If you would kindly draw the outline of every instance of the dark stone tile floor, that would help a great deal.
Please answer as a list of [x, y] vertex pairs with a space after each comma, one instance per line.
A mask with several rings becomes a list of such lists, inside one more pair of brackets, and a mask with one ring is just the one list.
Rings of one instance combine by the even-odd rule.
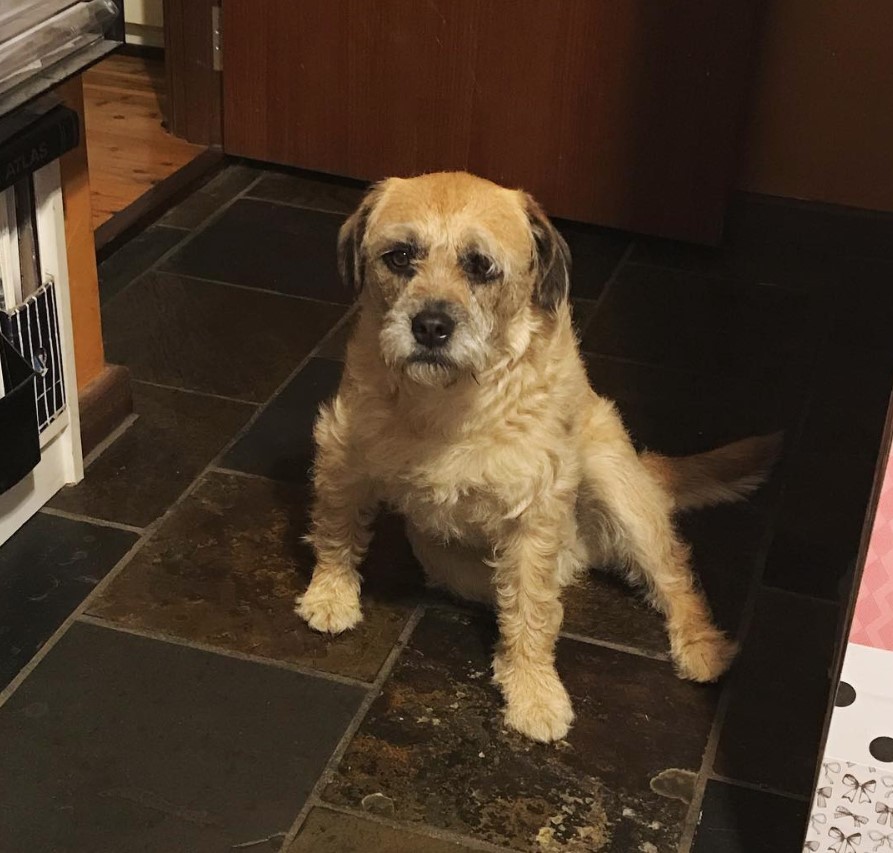
[[[741, 658], [722, 684], [704, 689], [674, 677], [661, 620], [608, 566], [568, 593], [558, 663], [579, 715], [566, 742], [543, 747], [506, 731], [487, 669], [495, 633], [491, 614], [427, 591], [396, 518], [382, 518], [365, 570], [365, 620], [350, 635], [327, 639], [309, 632], [291, 610], [312, 569], [304, 534], [316, 406], [335, 392], [352, 315], [334, 268], [334, 234], [361, 194], [358, 184], [235, 163], [102, 263], [103, 322], [109, 360], [127, 365], [135, 377], [136, 419], [89, 467], [85, 482], [61, 494], [0, 551], [2, 674], [7, 681], [37, 653], [43, 658], [0, 704], [0, 848], [5, 852], [281, 850], [287, 853], [526, 851], [533, 853], [785, 853], [798, 850], [829, 689], [828, 672], [868, 496], [893, 376], [893, 346], [882, 332], [893, 323], [893, 300], [882, 285], [892, 257], [882, 222], [755, 200], [732, 207], [724, 247], [704, 249], [559, 222], [574, 253], [575, 320], [595, 388], [615, 399], [638, 445], [669, 453], [692, 453], [752, 433], [786, 430], [785, 455], [769, 487], [746, 506], [720, 508], [679, 519], [718, 622], [742, 641]], [[40, 648], [79, 609], [59, 642]]]

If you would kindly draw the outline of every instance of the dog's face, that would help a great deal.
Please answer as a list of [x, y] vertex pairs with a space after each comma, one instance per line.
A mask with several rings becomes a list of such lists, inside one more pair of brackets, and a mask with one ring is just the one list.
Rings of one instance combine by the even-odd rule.
[[339, 238], [339, 265], [343, 279], [364, 293], [364, 310], [377, 313], [381, 356], [387, 366], [415, 381], [434, 386], [450, 384], [462, 374], [475, 375], [507, 355], [521, 354], [526, 349], [537, 313], [553, 311], [568, 298], [570, 257], [568, 247], [531, 197], [465, 173], [437, 173], [409, 179], [389, 179], [376, 186], [342, 228]]

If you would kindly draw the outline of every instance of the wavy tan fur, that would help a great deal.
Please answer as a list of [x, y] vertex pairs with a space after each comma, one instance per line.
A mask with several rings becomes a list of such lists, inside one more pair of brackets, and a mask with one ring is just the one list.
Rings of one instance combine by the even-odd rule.
[[[564, 242], [531, 197], [464, 173], [443, 173], [379, 183], [342, 229], [338, 246], [341, 275], [360, 291], [360, 319], [347, 351], [344, 374], [335, 400], [322, 407], [315, 429], [314, 510], [310, 538], [317, 560], [311, 584], [297, 602], [297, 612], [316, 630], [336, 633], [354, 627], [361, 619], [359, 568], [370, 540], [370, 527], [379, 505], [387, 505], [405, 516], [410, 541], [430, 580], [468, 598], [495, 603], [501, 633], [492, 669], [505, 697], [507, 724], [538, 741], [564, 738], [574, 718], [570, 700], [555, 669], [554, 651], [563, 616], [561, 592], [588, 567], [620, 562], [666, 617], [672, 656], [680, 676], [704, 683], [718, 678], [731, 663], [737, 646], [713, 624], [709, 607], [692, 574], [688, 550], [672, 523], [675, 509], [741, 497], [765, 475], [767, 453], [750, 462], [746, 446], [696, 462], [637, 455], [613, 403], [591, 390], [577, 347], [568, 303], [569, 253]], [[435, 303], [456, 321], [455, 332], [436, 364], [423, 358], [409, 328], [415, 314]], [[470, 251], [485, 259], [486, 281], [468, 271]], [[407, 271], [391, 269], [395, 247], [412, 259]]]

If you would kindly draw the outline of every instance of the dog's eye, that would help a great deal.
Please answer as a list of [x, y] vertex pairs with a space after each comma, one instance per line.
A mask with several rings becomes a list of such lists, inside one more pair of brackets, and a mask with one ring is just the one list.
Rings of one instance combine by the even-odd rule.
[[461, 264], [463, 269], [470, 279], [477, 282], [487, 282], [497, 278], [499, 274], [499, 270], [492, 258], [490, 258], [478, 252], [470, 252], [462, 257]]
[[410, 266], [412, 261], [412, 257], [408, 249], [395, 249], [383, 255], [383, 259], [387, 265], [392, 271], [397, 272], [406, 271]]

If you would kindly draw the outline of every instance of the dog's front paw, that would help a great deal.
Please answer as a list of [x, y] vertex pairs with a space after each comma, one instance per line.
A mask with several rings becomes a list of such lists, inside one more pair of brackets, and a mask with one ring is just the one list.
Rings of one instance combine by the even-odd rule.
[[712, 627], [692, 638], [686, 638], [672, 644], [672, 656], [680, 677], [697, 682], [706, 683], [716, 681], [729, 669], [738, 651], [738, 644], [718, 629]]
[[532, 675], [514, 675], [511, 679], [500, 681], [507, 703], [505, 718], [507, 726], [536, 741], [550, 742], [562, 739], [567, 735], [574, 718], [574, 714], [570, 698], [556, 672], [540, 673]]
[[322, 579], [314, 578], [306, 592], [296, 598], [295, 612], [315, 631], [337, 634], [355, 627], [362, 619], [362, 614], [357, 587], [348, 580], [327, 577]]

